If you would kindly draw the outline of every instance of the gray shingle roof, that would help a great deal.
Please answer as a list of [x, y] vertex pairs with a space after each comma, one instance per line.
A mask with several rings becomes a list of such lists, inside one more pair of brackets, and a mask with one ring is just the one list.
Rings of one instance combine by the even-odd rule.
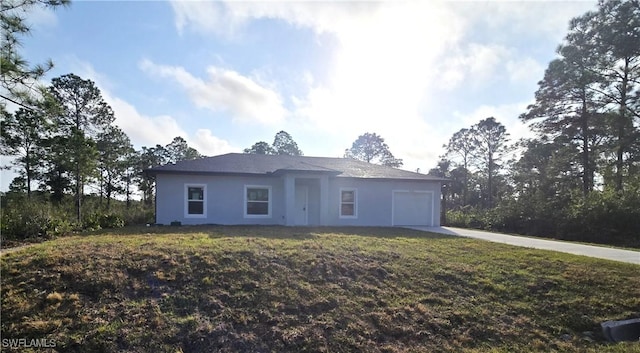
[[445, 179], [432, 176], [384, 166], [372, 164], [348, 158], [335, 158], [319, 157], [272, 155], [230, 153], [222, 155], [192, 160], [181, 161], [174, 164], [170, 164], [148, 169], [146, 172], [151, 175], [166, 173], [177, 174], [246, 174], [258, 175], [281, 174], [288, 172], [307, 172], [316, 174], [323, 173], [340, 177], [394, 179], [433, 180], [440, 181]]

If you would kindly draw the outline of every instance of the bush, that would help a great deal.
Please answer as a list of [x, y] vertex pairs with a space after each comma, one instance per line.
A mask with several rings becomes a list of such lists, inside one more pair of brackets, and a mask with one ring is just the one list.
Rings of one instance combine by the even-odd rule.
[[640, 247], [640, 190], [631, 188], [623, 193], [612, 191], [593, 191], [585, 198], [579, 190], [564, 199], [546, 199], [537, 195], [516, 199], [504, 200], [493, 209], [488, 210], [471, 207], [447, 211], [447, 225], [459, 227], [485, 229], [518, 234], [557, 238], [566, 240], [581, 241], [632, 247]]
[[124, 227], [125, 223], [124, 219], [120, 216], [115, 214], [104, 214], [99, 216], [99, 223], [101, 228], [120, 228]]
[[31, 202], [27, 201], [20, 203], [16, 203], [15, 207], [9, 208], [3, 208], [2, 215], [1, 229], [3, 237], [10, 239], [21, 239], [46, 235], [46, 231], [49, 220], [48, 209], [40, 205], [36, 205]]
[[47, 234], [53, 236], [62, 236], [67, 235], [71, 233], [78, 228], [76, 224], [66, 219], [57, 218], [53, 218], [48, 221], [47, 227]]
[[65, 235], [74, 230], [75, 226], [73, 222], [69, 221], [69, 216], [61, 210], [53, 208], [50, 204], [44, 202], [25, 199], [23, 200], [14, 200], [6, 207], [2, 207], [2, 217], [1, 228], [2, 236], [7, 239], [23, 239], [37, 237], [48, 237]]
[[131, 207], [127, 208], [125, 202], [112, 200], [111, 205], [111, 210], [105, 212], [103, 202], [94, 195], [86, 195], [83, 204], [83, 215], [82, 222], [76, 222], [73, 196], [67, 195], [57, 204], [52, 204], [49, 200], [51, 196], [43, 192], [33, 192], [31, 199], [27, 198], [26, 193], [9, 192], [2, 197], [0, 205], [0, 234], [3, 239], [20, 241], [27, 238], [60, 236], [69, 234], [75, 231], [86, 230], [91, 231], [106, 228], [120, 228], [126, 225], [137, 225], [154, 222], [154, 210], [135, 200], [131, 202]]
[[88, 214], [84, 219], [83, 222], [83, 229], [90, 231], [104, 229], [116, 228], [120, 228], [124, 227], [125, 223], [124, 219], [119, 215], [112, 213], [103, 213], [96, 212]]
[[568, 218], [563, 230], [568, 239], [573, 239], [636, 246], [640, 245], [640, 206], [640, 195], [636, 192], [618, 193], [614, 191], [591, 192], [587, 198], [578, 197], [569, 207]]
[[101, 216], [99, 213], [90, 213], [85, 215], [83, 218], [82, 225], [82, 229], [90, 231], [100, 230], [102, 228], [100, 224], [100, 220]]
[[154, 211], [155, 210], [138, 206], [134, 206], [128, 209], [124, 209], [123, 215], [123, 219], [126, 225], [142, 225], [155, 222]]
[[451, 210], [447, 211], [447, 220], [446, 225], [457, 227], [481, 229], [492, 229], [491, 225], [495, 223], [493, 217], [495, 216], [491, 211], [473, 207], [466, 207], [459, 210]]

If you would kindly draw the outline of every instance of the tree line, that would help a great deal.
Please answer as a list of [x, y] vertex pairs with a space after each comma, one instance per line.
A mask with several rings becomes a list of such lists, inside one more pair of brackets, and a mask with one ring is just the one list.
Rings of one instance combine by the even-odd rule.
[[[534, 138], [511, 142], [505, 127], [491, 116], [454, 133], [444, 147], [446, 152], [430, 173], [450, 179], [443, 187], [443, 223], [527, 234], [640, 246], [640, 130], [640, 0], [600, 0], [597, 9], [571, 20], [567, 35], [557, 49], [557, 58], [549, 64], [535, 94], [535, 100], [519, 118], [535, 132]], [[114, 113], [92, 81], [70, 74], [54, 78], [48, 87], [40, 87], [37, 83], [52, 66], [51, 62], [30, 67], [20, 54], [20, 37], [30, 32], [24, 16], [36, 6], [63, 7], [70, 3], [66, 0], [6, 0], [0, 6], [0, 22], [4, 31], [0, 49], [2, 98], [20, 107], [12, 113], [2, 104], [1, 153], [15, 157], [13, 166], [19, 173], [2, 201], [2, 235], [60, 233], [73, 228], [94, 228], [101, 225], [149, 222], [153, 220], [154, 182], [140, 173], [145, 168], [202, 156], [178, 136], [169, 144], [134, 149], [128, 136], [115, 123]], [[364, 133], [345, 151], [344, 157], [396, 167], [402, 166], [402, 160], [394, 157], [383, 138], [374, 133]], [[243, 151], [249, 153], [304, 155], [288, 132], [279, 131], [270, 145], [262, 140]], [[142, 201], [131, 198], [134, 189], [141, 191]]]
[[[99, 89], [93, 81], [70, 73], [53, 79], [48, 87], [42, 90], [42, 99], [30, 101], [30, 106], [23, 105], [14, 112], [9, 112], [4, 105], [0, 111], [2, 116], [0, 154], [13, 157], [11, 165], [3, 168], [12, 168], [19, 174], [11, 183], [2, 203], [3, 236], [18, 237], [51, 233], [63, 233], [76, 229], [121, 226], [125, 224], [153, 222], [155, 181], [143, 173], [145, 169], [180, 161], [204, 157], [196, 150], [189, 146], [184, 138], [177, 136], [167, 145], [144, 146], [136, 150], [125, 132], [116, 125], [114, 112], [103, 98]], [[375, 134], [367, 133], [360, 136], [345, 153], [345, 157], [397, 167], [403, 162], [393, 157], [383, 138]], [[298, 156], [304, 155], [289, 133], [281, 131], [276, 134], [272, 145], [261, 141], [244, 150], [245, 153], [274, 154]], [[141, 193], [141, 201], [131, 196], [137, 191]], [[114, 211], [113, 203], [118, 205]]]
[[[360, 136], [353, 142], [351, 147], [345, 150], [343, 157], [355, 159], [369, 163], [379, 164], [397, 168], [401, 167], [403, 163], [402, 159], [395, 158], [382, 137], [375, 133], [371, 133], [367, 132]], [[285, 131], [280, 131], [275, 135], [273, 144], [270, 145], [264, 141], [255, 142], [251, 147], [243, 149], [243, 153], [250, 154], [281, 155], [300, 156], [304, 155], [302, 151], [289, 133]]]
[[[201, 153], [188, 145], [182, 137], [176, 137], [166, 146], [143, 147], [139, 150], [135, 150], [128, 136], [115, 123], [114, 112], [104, 100], [100, 91], [92, 81], [73, 74], [68, 74], [53, 79], [50, 85], [43, 92], [42, 100], [31, 103], [31, 107], [24, 106], [12, 113], [3, 107], [1, 111], [3, 122], [0, 129], [0, 153], [13, 157], [12, 166], [19, 174], [10, 184], [8, 196], [3, 205], [3, 212], [12, 207], [16, 213], [2, 218], [23, 217], [19, 213], [20, 205], [24, 203], [22, 196], [33, 203], [49, 204], [56, 209], [64, 208], [71, 200], [73, 204], [73, 215], [59, 216], [65, 224], [77, 228], [87, 224], [84, 203], [87, 194], [93, 194], [97, 204], [92, 211], [108, 215], [112, 212], [112, 202], [117, 198], [124, 200], [124, 208], [129, 209], [133, 203], [132, 194], [136, 189], [143, 193], [142, 207], [150, 208], [153, 198], [153, 181], [141, 173], [144, 169], [181, 160], [199, 158]], [[24, 228], [16, 224], [17, 229], [2, 229], [10, 234]], [[43, 222], [51, 221], [46, 216]], [[37, 199], [32, 195], [38, 193]]]
[[509, 144], [506, 128], [492, 118], [485, 119], [471, 127], [456, 131], [445, 146], [446, 153], [431, 173], [450, 178], [451, 182], [446, 185], [443, 202], [449, 211], [444, 215], [448, 224], [477, 227], [529, 234], [640, 246], [640, 149], [640, 1], [599, 1], [597, 10], [589, 12], [572, 20], [567, 35], [557, 50], [557, 58], [549, 64], [535, 94], [535, 101], [520, 116], [520, 120], [531, 127], [536, 136]]

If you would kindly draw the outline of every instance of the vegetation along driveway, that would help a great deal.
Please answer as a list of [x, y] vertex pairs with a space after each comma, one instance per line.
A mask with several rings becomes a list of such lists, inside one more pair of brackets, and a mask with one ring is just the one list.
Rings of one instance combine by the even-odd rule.
[[640, 264], [640, 252], [636, 251], [612, 248], [561, 241], [548, 240], [528, 237], [503, 234], [484, 231], [449, 227], [410, 227], [413, 229], [445, 234], [467, 237], [524, 247], [556, 251], [579, 255], [611, 260], [635, 264]]

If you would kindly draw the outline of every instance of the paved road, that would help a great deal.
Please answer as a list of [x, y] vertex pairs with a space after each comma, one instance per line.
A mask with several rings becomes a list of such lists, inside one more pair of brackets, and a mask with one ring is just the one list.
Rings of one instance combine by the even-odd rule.
[[454, 235], [479, 239], [518, 246], [556, 251], [579, 255], [630, 263], [640, 265], [640, 251], [635, 251], [611, 248], [589, 245], [580, 244], [564, 241], [558, 241], [509, 235], [477, 230], [448, 227], [410, 227], [413, 229], [438, 233]]

